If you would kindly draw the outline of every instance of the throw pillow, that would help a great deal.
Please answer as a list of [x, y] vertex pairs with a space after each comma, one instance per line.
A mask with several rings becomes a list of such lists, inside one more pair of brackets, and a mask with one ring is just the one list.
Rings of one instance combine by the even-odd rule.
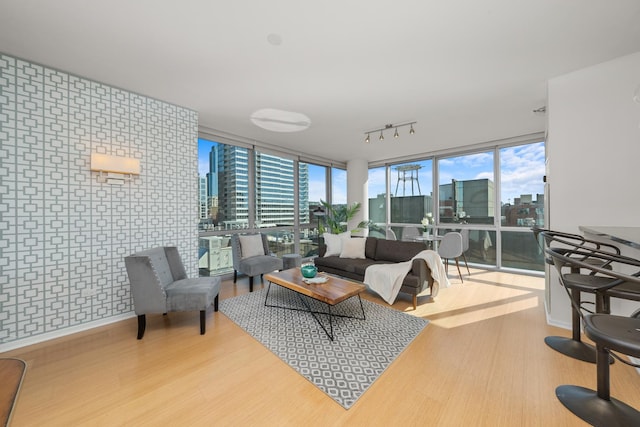
[[252, 235], [243, 235], [239, 236], [240, 247], [241, 251], [241, 259], [249, 258], [256, 256], [265, 255], [263, 246], [262, 237], [260, 234], [256, 234]]
[[342, 251], [342, 244], [345, 239], [350, 239], [351, 232], [347, 231], [337, 235], [329, 233], [324, 233], [323, 236], [327, 248], [324, 256], [339, 256]]
[[340, 254], [340, 258], [365, 259], [365, 250], [366, 238], [349, 238], [351, 239], [344, 240], [342, 246], [342, 250]]

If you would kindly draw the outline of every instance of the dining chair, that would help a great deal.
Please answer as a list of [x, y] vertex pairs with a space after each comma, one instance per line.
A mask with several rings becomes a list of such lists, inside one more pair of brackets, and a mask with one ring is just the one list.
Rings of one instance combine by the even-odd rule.
[[459, 258], [463, 252], [463, 242], [461, 233], [457, 232], [448, 232], [443, 237], [439, 244], [437, 252], [443, 260], [446, 260], [445, 267], [448, 274], [449, 259], [454, 259], [455, 261], [461, 282], [463, 282], [463, 280], [459, 265]]

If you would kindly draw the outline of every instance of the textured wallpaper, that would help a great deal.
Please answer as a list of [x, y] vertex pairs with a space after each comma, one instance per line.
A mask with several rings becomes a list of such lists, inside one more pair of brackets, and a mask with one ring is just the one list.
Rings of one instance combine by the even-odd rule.
[[[189, 276], [197, 277], [197, 115], [194, 111], [0, 54], [0, 345], [49, 333], [64, 333], [64, 329], [131, 313], [133, 308], [123, 257], [139, 250], [161, 245], [178, 245]], [[142, 174], [123, 186], [97, 182], [97, 173], [89, 170], [91, 152], [133, 157], [141, 160]]]

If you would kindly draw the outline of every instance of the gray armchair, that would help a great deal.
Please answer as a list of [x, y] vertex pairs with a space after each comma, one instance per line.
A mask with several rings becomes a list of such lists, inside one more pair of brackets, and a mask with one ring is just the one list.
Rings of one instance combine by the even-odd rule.
[[258, 234], [232, 235], [231, 241], [234, 272], [233, 282], [236, 283], [238, 272], [249, 276], [250, 292], [253, 291], [253, 277], [278, 270], [282, 270], [283, 266], [283, 261], [269, 252], [267, 238], [265, 234], [259, 233]]
[[125, 257], [125, 264], [132, 291], [135, 312], [138, 316], [138, 339], [142, 339], [146, 326], [146, 314], [200, 310], [200, 333], [205, 335], [205, 316], [207, 308], [213, 304], [214, 310], [218, 312], [218, 297], [220, 286], [220, 277], [210, 277], [188, 278], [178, 251], [176, 247], [157, 247]]

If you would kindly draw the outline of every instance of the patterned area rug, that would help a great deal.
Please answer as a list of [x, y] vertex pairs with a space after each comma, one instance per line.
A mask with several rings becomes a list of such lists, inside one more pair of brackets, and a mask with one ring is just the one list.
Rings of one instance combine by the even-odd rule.
[[[311, 314], [307, 312], [268, 307], [264, 305], [267, 288], [247, 294], [221, 301], [219, 310], [285, 362], [345, 408], [350, 408], [355, 402], [427, 325], [428, 320], [412, 316], [362, 299], [366, 320], [338, 317], [333, 319], [334, 341], [330, 340]], [[272, 284], [269, 293], [269, 304], [306, 309], [296, 292]], [[334, 313], [359, 317], [363, 316], [358, 297], [353, 297], [332, 308]], [[314, 311], [326, 312], [326, 305], [303, 296]], [[320, 319], [329, 330], [328, 316], [319, 315]]]

